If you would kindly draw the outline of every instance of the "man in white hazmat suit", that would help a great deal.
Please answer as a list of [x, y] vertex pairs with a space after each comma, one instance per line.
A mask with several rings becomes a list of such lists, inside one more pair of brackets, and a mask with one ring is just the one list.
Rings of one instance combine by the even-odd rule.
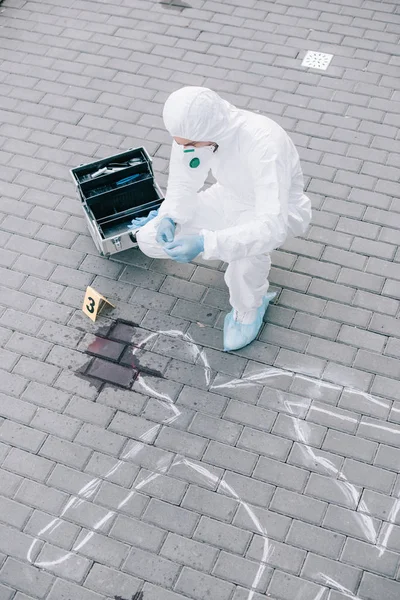
[[[274, 295], [268, 293], [268, 275], [271, 267], [270, 252], [283, 244], [287, 237], [303, 234], [309, 225], [312, 205], [303, 190], [303, 178], [298, 154], [292, 141], [279, 125], [265, 116], [238, 109], [207, 88], [185, 87], [169, 95], [164, 107], [163, 116], [166, 128], [174, 139], [172, 148], [166, 196], [157, 216], [143, 225], [136, 235], [141, 251], [152, 258], [171, 258], [179, 262], [189, 262], [201, 253], [205, 260], [217, 259], [228, 263], [225, 280], [229, 289], [232, 311], [226, 316], [224, 326], [224, 350], [229, 351], [241, 348], [254, 340], [260, 329], [267, 306]], [[203, 186], [210, 169], [217, 182], [205, 191], [198, 192]]]

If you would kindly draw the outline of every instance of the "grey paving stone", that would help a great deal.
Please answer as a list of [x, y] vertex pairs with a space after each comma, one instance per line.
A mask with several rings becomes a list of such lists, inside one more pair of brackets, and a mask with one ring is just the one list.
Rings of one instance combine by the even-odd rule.
[[400, 583], [369, 573], [364, 573], [359, 592], [366, 598], [369, 600], [378, 600], [384, 592], [386, 600], [395, 600], [398, 596], [400, 587]]
[[229, 522], [231, 521], [237, 508], [238, 504], [236, 499], [226, 497], [222, 495], [202, 488], [194, 485], [190, 485], [184, 498], [181, 504], [184, 508], [190, 509], [203, 515], [207, 515], [216, 519]]
[[370, 543], [375, 544], [381, 523], [378, 519], [370, 516], [366, 517], [356, 512], [340, 507], [333, 505], [329, 505], [323, 523], [323, 527]]
[[320, 338], [312, 337], [308, 343], [306, 353], [311, 355], [318, 356], [325, 359], [348, 365], [352, 365], [356, 354], [355, 348], [329, 340], [325, 340]]
[[289, 545], [269, 540], [267, 537], [258, 536], [254, 536], [251, 544], [245, 556], [255, 560], [265, 562], [273, 567], [279, 567], [287, 571], [295, 574], [299, 574], [307, 553], [303, 550], [294, 547]]
[[34, 479], [40, 482], [44, 482], [47, 478], [54, 466], [54, 462], [48, 460], [27, 452], [20, 450], [16, 448], [12, 448], [2, 466], [17, 474]]
[[81, 427], [81, 421], [67, 416], [58, 414], [45, 408], [39, 408], [31, 422], [32, 427], [60, 437], [72, 440]]
[[193, 301], [200, 301], [204, 294], [206, 289], [204, 285], [200, 285], [191, 281], [185, 281], [169, 276], [168, 275], [160, 288], [160, 292], [163, 293]]
[[194, 538], [201, 541], [209, 543], [218, 548], [222, 548], [231, 552], [243, 554], [249, 542], [251, 537], [250, 533], [231, 525], [225, 524], [206, 517], [202, 517], [194, 534]]
[[219, 480], [222, 477], [223, 469], [209, 465], [201, 461], [196, 461], [177, 456], [172, 464], [169, 468], [168, 473], [175, 477], [194, 484], [213, 490], [217, 488]]
[[10, 600], [14, 594], [14, 590], [8, 587], [4, 586], [0, 584], [0, 589], [1, 597], [5, 599], [3, 600]]
[[0, 498], [1, 518], [2, 522], [11, 525], [20, 529], [22, 529], [29, 517], [33, 510], [24, 505], [19, 502], [8, 499], [1, 496]]
[[6, 420], [0, 425], [0, 441], [6, 442], [7, 444], [22, 448], [22, 449], [34, 452], [37, 452], [43, 443], [46, 437], [45, 434], [23, 425]]
[[77, 583], [81, 583], [87, 574], [91, 566], [91, 561], [83, 557], [76, 554], [68, 554], [65, 560], [66, 555], [65, 550], [56, 547], [49, 544], [45, 544], [37, 558], [37, 562], [39, 566], [43, 564], [49, 572], [66, 578], [72, 580]]
[[134, 485], [135, 489], [147, 495], [153, 496], [169, 502], [173, 504], [179, 504], [185, 493], [187, 485], [173, 478], [159, 474], [155, 477], [153, 472], [144, 470], [141, 470], [136, 479]]
[[380, 468], [367, 465], [351, 459], [346, 459], [342, 472], [342, 476], [346, 478], [353, 483], [361, 485], [371, 489], [388, 493], [391, 490], [395, 480], [394, 473]]
[[121, 459], [131, 462], [145, 468], [152, 470], [160, 471], [164, 472], [169, 467], [173, 460], [175, 454], [140, 442], [133, 441], [128, 442], [120, 456]]
[[10, 396], [0, 393], [0, 415], [5, 418], [13, 420], [19, 421], [25, 424], [29, 424], [32, 419], [33, 415], [35, 414], [36, 408], [30, 404], [16, 398], [11, 398]]
[[143, 516], [144, 520], [172, 532], [183, 535], [191, 535], [195, 528], [199, 518], [199, 515], [191, 511], [170, 505], [170, 504], [158, 500], [152, 499], [149, 504]]
[[349, 389], [344, 389], [339, 402], [339, 406], [366, 415], [379, 418], [388, 419], [391, 403], [388, 399], [379, 399], [369, 394], [360, 391]]
[[394, 577], [398, 561], [398, 555], [387, 550], [383, 553], [375, 546], [352, 539], [348, 538], [344, 547], [341, 559], [342, 561], [358, 567], [367, 571], [375, 572], [388, 577]]
[[234, 470], [244, 474], [250, 474], [254, 467], [257, 458], [255, 454], [217, 442], [211, 441], [208, 446], [203, 458], [205, 462], [221, 467]]
[[[324, 314], [324, 315], [341, 323], [348, 323], [351, 325], [362, 327], [368, 325], [371, 319], [372, 313], [363, 309], [337, 303], [332, 301], [328, 301]], [[357, 292], [355, 298], [357, 299], [359, 292]]]
[[323, 444], [323, 449], [332, 451], [344, 456], [368, 462], [372, 462], [372, 461], [377, 449], [376, 443], [372, 442], [337, 431], [329, 430]]
[[303, 519], [303, 520], [317, 525], [321, 523], [327, 508], [327, 504], [328, 503], [306, 497], [294, 492], [278, 488], [271, 503], [270, 507], [271, 509], [289, 516]]
[[163, 545], [160, 554], [165, 557], [175, 562], [186, 565], [200, 571], [210, 572], [213, 565], [218, 554], [218, 550], [205, 543], [200, 543], [197, 541], [189, 540], [181, 536], [174, 534], [169, 534]]
[[357, 431], [357, 435], [379, 442], [385, 443], [397, 447], [400, 434], [400, 426], [392, 423], [385, 423], [378, 419], [374, 419], [370, 417], [362, 417], [360, 424]]
[[233, 592], [234, 588], [233, 584], [212, 576], [195, 571], [187, 567], [184, 567], [181, 572], [175, 586], [175, 590], [197, 600], [206, 600], [210, 595], [214, 598], [218, 598], [218, 600], [228, 600]]
[[324, 588], [316, 584], [287, 573], [275, 569], [269, 588], [268, 586], [268, 594], [274, 595], [283, 600], [291, 600], [295, 594], [300, 594], [305, 596], [303, 597], [318, 597], [318, 595], [322, 596]]
[[[213, 348], [217, 350], [222, 351], [223, 347], [223, 338], [222, 334], [220, 330], [212, 327], [205, 326], [204, 328], [203, 323], [199, 323], [197, 322], [191, 324], [187, 333], [190, 340], [195, 342], [197, 345], [204, 346], [208, 348]], [[221, 320], [223, 316], [221, 312]]]
[[272, 431], [273, 434], [282, 436], [298, 442], [309, 444], [308, 445], [320, 447], [322, 444], [326, 434], [326, 428], [306, 421], [283, 414], [279, 414]]
[[213, 571], [214, 574], [224, 579], [249, 587], [253, 587], [262, 592], [265, 591], [271, 578], [273, 570], [267, 566], [260, 575], [259, 570], [259, 563], [235, 556], [222, 551], [219, 556]]
[[84, 424], [75, 438], [76, 442], [85, 446], [87, 446], [93, 449], [114, 455], [118, 454], [122, 448], [125, 442], [125, 438], [112, 432], [107, 431], [107, 432], [96, 426], [88, 424]]
[[338, 559], [346, 539], [343, 535], [329, 531], [326, 529], [309, 524], [299, 520], [293, 520], [287, 537], [286, 542], [293, 545], [329, 558]]
[[122, 543], [100, 534], [89, 530], [82, 529], [73, 547], [74, 550], [98, 563], [111, 567], [119, 568], [126, 557], [128, 553], [129, 547]]
[[369, 373], [353, 368], [347, 366], [329, 362], [324, 372], [324, 379], [343, 386], [365, 391], [369, 390], [373, 376]]
[[34, 594], [38, 598], [44, 598], [49, 590], [54, 580], [54, 577], [28, 564], [16, 560], [12, 558], [8, 558], [1, 570], [1, 577], [3, 583], [10, 586], [15, 589]]
[[18, 531], [7, 525], [0, 525], [0, 551], [16, 559], [26, 560], [27, 550], [32, 547], [31, 555], [33, 560], [36, 559], [41, 549], [42, 543], [34, 544], [34, 538], [24, 533]]
[[95, 499], [96, 503], [113, 510], [114, 513], [107, 513], [111, 516], [117, 513], [125, 513], [133, 517], [140, 517], [144, 511], [148, 503], [148, 497], [138, 492], [136, 493], [132, 493], [121, 487], [107, 481], [103, 481], [99, 488], [97, 484], [102, 480], [96, 480], [93, 484], [94, 492], [98, 491]]
[[218, 491], [219, 492], [228, 496], [228, 497], [240, 499], [242, 501], [250, 502], [255, 505], [267, 507], [273, 495], [275, 490], [274, 486], [230, 471], [226, 471], [222, 480], [219, 484]]
[[59, 369], [55, 366], [43, 363], [37, 360], [26, 357], [21, 357], [14, 369], [14, 372], [27, 378], [32, 379], [41, 383], [52, 384], [59, 373]]
[[66, 600], [71, 600], [79, 595], [82, 600], [103, 600], [105, 596], [86, 590], [80, 586], [63, 580], [61, 579], [57, 579], [48, 597], [51, 600], [61, 599]]
[[7, 371], [1, 370], [0, 373], [0, 392], [17, 396], [21, 394], [28, 384], [28, 380], [21, 376], [13, 373], [8, 373]]
[[324, 425], [330, 428], [354, 433], [359, 425], [360, 416], [356, 413], [345, 410], [335, 407], [327, 407], [324, 403], [313, 400], [309, 409], [307, 416], [307, 420], [322, 425]]
[[397, 360], [364, 350], [359, 350], [356, 358], [354, 362], [355, 367], [377, 373], [388, 377], [395, 378], [400, 377], [400, 368]]
[[351, 509], [356, 509], [360, 500], [362, 489], [359, 487], [353, 484], [351, 479], [346, 479], [342, 481], [332, 478], [335, 475], [333, 471], [332, 477], [325, 477], [315, 474], [311, 474], [304, 494], [306, 494], [319, 499], [328, 501], [328, 502], [341, 505]]
[[[119, 389], [108, 385], [105, 385], [102, 389], [97, 399], [97, 403], [103, 404], [112, 408], [120, 410], [126, 413], [139, 414], [146, 402], [146, 397], [138, 393], [131, 391]], [[147, 376], [146, 381], [149, 379]]]
[[74, 541], [77, 537], [80, 529], [77, 525], [68, 522], [63, 519], [55, 517], [47, 513], [35, 509], [24, 529], [25, 532], [36, 538], [42, 539], [55, 545], [59, 548], [63, 548], [69, 550], [72, 546]]
[[310, 399], [319, 400], [327, 404], [336, 405], [339, 397], [342, 390], [341, 386], [331, 384], [331, 383], [320, 380], [318, 380], [301, 375], [296, 375], [293, 379], [290, 387], [290, 391], [295, 393], [303, 398], [310, 403]]
[[134, 575], [147, 580], [147, 581], [165, 586], [171, 586], [175, 579], [179, 571], [179, 567], [172, 562], [139, 549], [132, 549], [124, 565], [124, 570]]
[[293, 350], [304, 351], [309, 341], [309, 336], [299, 332], [292, 331], [282, 327], [278, 327], [268, 322], [260, 335], [260, 340], [269, 344], [278, 344], [282, 347], [288, 348]]
[[287, 349], [281, 349], [275, 361], [275, 366], [297, 373], [301, 373], [315, 377], [320, 377], [326, 365], [326, 361], [319, 358], [312, 357], [297, 353]]
[[277, 414], [274, 412], [261, 407], [251, 405], [232, 399], [229, 403], [225, 410], [224, 417], [225, 418], [240, 424], [249, 425], [263, 430], [269, 432], [276, 418]]
[[324, 337], [331, 339], [335, 339], [340, 328], [339, 324], [332, 321], [304, 313], [297, 312], [291, 324], [292, 328], [302, 331], [308, 334]]
[[55, 461], [76, 468], [82, 468], [87, 462], [93, 451], [79, 444], [71, 442], [51, 436], [48, 436], [41, 448], [39, 453], [40, 455]]
[[338, 582], [353, 594], [357, 590], [362, 574], [362, 570], [345, 565], [341, 562], [335, 561], [309, 553], [302, 569], [302, 575], [318, 583], [323, 584], [327, 583], [327, 578]]
[[99, 564], [94, 564], [88, 576], [85, 581], [85, 587], [89, 588], [102, 594], [105, 593], [110, 596], [116, 593], [126, 598], [131, 593], [135, 594], [139, 589], [141, 585], [141, 581], [131, 576], [109, 568]]
[[0, 484], [3, 496], [13, 497], [15, 492], [21, 483], [23, 478], [11, 472], [0, 469]]
[[253, 474], [255, 478], [260, 479], [274, 485], [296, 491], [301, 492], [304, 490], [309, 476], [309, 472], [265, 457], [260, 457]]
[[372, 385], [371, 390], [372, 394], [376, 394], [379, 396], [384, 396], [396, 400], [400, 400], [400, 391], [397, 385], [395, 380], [380, 376], [376, 376]]
[[245, 380], [244, 384], [240, 379], [232, 379], [232, 377], [221, 374], [217, 374], [210, 388], [211, 391], [229, 398], [234, 398], [238, 400], [247, 402], [255, 405], [262, 390], [262, 384], [250, 382], [250, 386]]
[[109, 481], [124, 487], [130, 487], [140, 468], [123, 461], [116, 461], [115, 458], [96, 452], [93, 453], [90, 453], [90, 459], [87, 463], [84, 469], [87, 472], [105, 478]]
[[396, 471], [399, 463], [400, 455], [400, 450], [391, 446], [380, 444], [377, 452], [374, 459], [374, 465], [389, 469]]
[[110, 532], [110, 536], [127, 543], [132, 546], [141, 548], [145, 550], [158, 553], [167, 535], [165, 531], [142, 522], [141, 521], [132, 519], [119, 514]]
[[310, 405], [310, 400], [301, 396], [296, 395], [277, 389], [272, 389], [265, 386], [258, 402], [259, 405], [270, 409], [279, 412], [287, 413], [294, 417], [299, 417], [304, 418], [306, 415]]
[[160, 426], [156, 425], [150, 421], [146, 419], [132, 415], [128, 415], [121, 411], [117, 411], [108, 428], [112, 431], [128, 437], [134, 439], [142, 440], [148, 443], [153, 443], [160, 430]]
[[287, 457], [292, 445], [291, 441], [283, 438], [278, 435], [274, 435], [262, 432], [251, 428], [245, 427], [237, 445], [251, 451], [266, 455], [279, 460], [285, 460]]
[[178, 431], [171, 427], [163, 426], [158, 435], [156, 440], [155, 445], [169, 451], [176, 452], [195, 459], [201, 458], [207, 446], [207, 441], [198, 435], [194, 435], [186, 432]]
[[158, 423], [167, 423], [172, 427], [181, 430], [186, 430], [193, 419], [194, 411], [181, 407], [178, 411], [172, 410], [171, 404], [158, 401], [156, 398], [150, 398], [147, 403], [145, 408], [142, 414], [144, 418], [147, 418]]

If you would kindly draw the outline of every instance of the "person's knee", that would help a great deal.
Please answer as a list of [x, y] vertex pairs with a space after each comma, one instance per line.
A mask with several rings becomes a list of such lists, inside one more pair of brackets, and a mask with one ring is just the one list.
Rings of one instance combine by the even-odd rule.
[[153, 258], [165, 258], [166, 256], [163, 250], [160, 246], [156, 240], [156, 230], [152, 221], [151, 221], [137, 231], [136, 235], [136, 239], [138, 244], [139, 249], [146, 255]]

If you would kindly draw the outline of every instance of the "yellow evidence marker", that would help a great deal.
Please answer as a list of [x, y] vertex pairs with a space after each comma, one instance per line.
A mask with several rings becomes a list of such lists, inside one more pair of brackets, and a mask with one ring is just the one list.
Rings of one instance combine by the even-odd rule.
[[88, 286], [85, 295], [83, 303], [82, 310], [92, 321], [96, 320], [98, 314], [105, 305], [106, 303], [114, 308], [116, 307], [103, 296], [92, 287]]

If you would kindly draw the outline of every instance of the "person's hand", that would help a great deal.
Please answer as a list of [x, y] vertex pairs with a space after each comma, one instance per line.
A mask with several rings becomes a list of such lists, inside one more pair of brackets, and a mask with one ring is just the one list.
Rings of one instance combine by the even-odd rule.
[[173, 242], [175, 234], [175, 230], [176, 226], [172, 219], [165, 217], [160, 222], [158, 226], [156, 238], [157, 243], [163, 246], [164, 245], [169, 242]]
[[158, 210], [153, 210], [145, 217], [140, 217], [133, 219], [130, 225], [127, 226], [131, 229], [141, 227], [143, 226], [153, 219], [158, 215]]
[[204, 251], [204, 237], [200, 235], [187, 235], [179, 238], [174, 241], [164, 245], [165, 252], [174, 260], [177, 262], [186, 263], [191, 262], [199, 254]]

